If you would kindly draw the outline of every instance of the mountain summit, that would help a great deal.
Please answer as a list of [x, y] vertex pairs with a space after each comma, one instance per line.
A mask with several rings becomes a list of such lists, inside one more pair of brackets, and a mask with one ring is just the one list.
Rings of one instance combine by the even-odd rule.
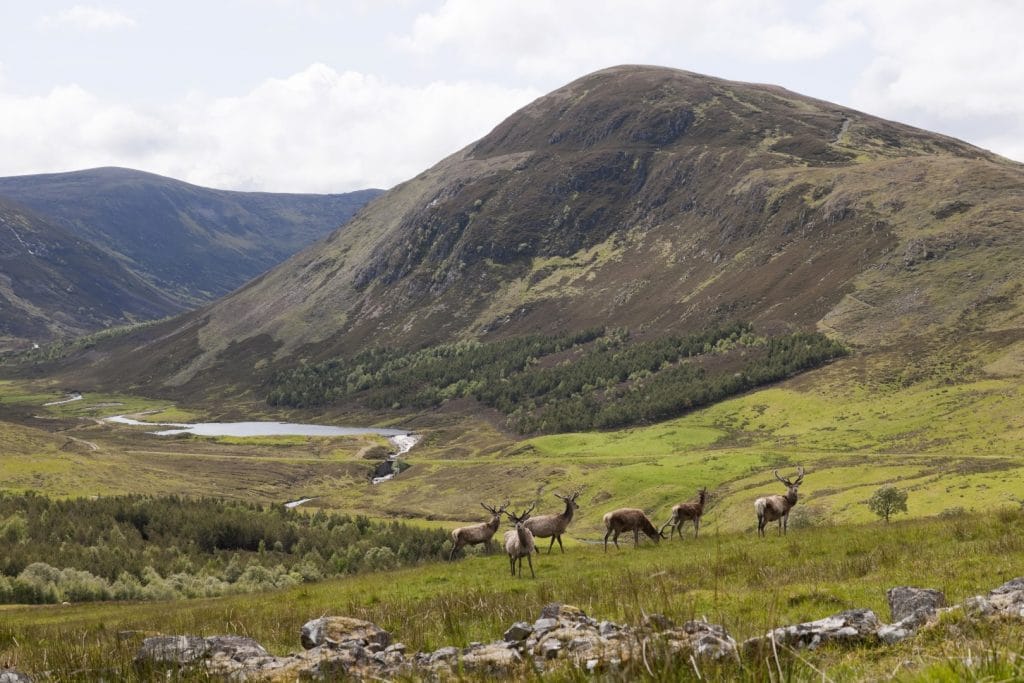
[[881, 343], [947, 329], [972, 316], [978, 330], [999, 327], [1018, 314], [1024, 183], [1023, 167], [971, 145], [770, 86], [734, 82], [667, 68], [622, 65], [585, 76], [522, 108], [481, 139], [378, 198], [344, 228], [205, 310], [162, 327], [150, 343], [119, 359], [120, 368], [157, 367], [156, 380], [167, 385], [205, 384], [223, 373], [251, 377], [253, 368], [346, 354], [371, 346], [415, 347], [439, 341], [613, 325], [651, 334], [687, 331], [730, 320], [748, 320], [764, 330], [825, 329], [853, 344]]

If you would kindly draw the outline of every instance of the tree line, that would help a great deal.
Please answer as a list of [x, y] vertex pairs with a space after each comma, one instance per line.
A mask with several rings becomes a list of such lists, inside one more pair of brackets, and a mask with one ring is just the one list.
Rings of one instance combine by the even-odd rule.
[[34, 493], [16, 494], [0, 492], [0, 603], [50, 603], [66, 601], [160, 599], [204, 597], [282, 587], [365, 570], [389, 569], [444, 557], [447, 534], [442, 530], [421, 529], [396, 522], [377, 522], [362, 516], [324, 513], [307, 514], [282, 507], [220, 500], [171, 497], [122, 496], [91, 499], [53, 500]]
[[623, 427], [677, 417], [686, 411], [820, 365], [846, 352], [841, 344], [818, 333], [800, 332], [768, 338], [757, 335], [750, 323], [735, 323], [688, 335], [670, 335], [634, 341], [626, 329], [597, 329], [562, 335], [534, 335], [490, 342], [465, 341], [408, 352], [394, 349], [371, 349], [348, 359], [341, 358], [282, 371], [273, 377], [267, 402], [277, 406], [312, 407], [351, 401], [374, 410], [435, 407], [448, 399], [470, 397], [507, 415], [509, 426], [521, 433], [549, 433]]

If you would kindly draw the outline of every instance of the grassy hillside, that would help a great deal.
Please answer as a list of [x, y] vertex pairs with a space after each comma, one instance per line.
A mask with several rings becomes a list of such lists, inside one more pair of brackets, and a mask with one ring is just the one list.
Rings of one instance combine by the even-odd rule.
[[[509, 578], [505, 557], [493, 555], [314, 584], [258, 595], [170, 603], [81, 605], [28, 608], [0, 608], [0, 660], [13, 661], [24, 670], [89, 679], [101, 671], [125, 681], [139, 678], [130, 661], [143, 635], [156, 632], [212, 635], [230, 632], [254, 637], [278, 655], [297, 649], [299, 628], [305, 621], [327, 613], [367, 618], [389, 630], [412, 650], [495, 640], [513, 621], [535, 619], [542, 605], [554, 600], [577, 605], [596, 618], [638, 623], [646, 613], [662, 613], [677, 621], [702, 617], [725, 626], [736, 639], [759, 635], [778, 625], [821, 618], [848, 608], [867, 607], [888, 621], [884, 590], [900, 584], [942, 589], [951, 603], [988, 590], [1021, 573], [1024, 545], [1019, 532], [1021, 513], [1016, 509], [955, 519], [802, 529], [783, 538], [756, 539], [752, 534], [706, 533], [700, 539], [603, 552], [599, 546], [572, 546], [564, 553], [536, 558], [537, 580]], [[1024, 626], [1019, 621], [977, 625], [952, 615], [935, 630], [896, 646], [858, 647], [829, 646], [813, 652], [779, 652], [780, 664], [787, 680], [1007, 680], [1018, 676]], [[745, 658], [738, 664], [700, 664], [702, 680], [765, 680], [776, 675], [774, 662]], [[685, 661], [678, 669], [655, 672], [657, 680], [697, 680], [693, 670]], [[623, 671], [623, 680], [650, 679], [643, 670]]]

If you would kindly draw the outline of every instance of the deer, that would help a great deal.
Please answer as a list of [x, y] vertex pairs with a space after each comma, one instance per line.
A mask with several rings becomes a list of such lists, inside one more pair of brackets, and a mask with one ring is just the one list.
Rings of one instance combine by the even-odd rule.
[[774, 470], [774, 476], [789, 489], [786, 495], [773, 495], [758, 498], [754, 504], [758, 522], [758, 532], [761, 537], [765, 537], [765, 527], [770, 522], [778, 520], [779, 524], [779, 535], [785, 534], [788, 526], [788, 516], [792, 508], [796, 505], [798, 498], [798, 489], [804, 477], [804, 471], [801, 465], [798, 469], [796, 481], [792, 481], [779, 475], [778, 470]]
[[617, 541], [619, 534], [624, 531], [632, 531], [634, 536], [634, 548], [638, 547], [640, 530], [642, 531], [657, 544], [661, 538], [665, 538], [663, 533], [657, 529], [642, 510], [633, 508], [620, 508], [604, 515], [603, 519], [607, 532], [604, 538], [604, 549], [607, 553], [607, 540], [610, 535], [617, 549], [619, 548]]
[[482, 502], [481, 506], [491, 514], [490, 521], [454, 529], [451, 533], [453, 544], [449, 559], [453, 560], [456, 552], [465, 545], [485, 544], [486, 548], [490, 551], [492, 538], [500, 526], [501, 516], [505, 511], [510, 502], [507, 501], [497, 509]]
[[536, 503], [518, 516], [513, 511], [505, 513], [516, 527], [505, 532], [504, 538], [505, 546], [510, 562], [511, 575], [516, 577], [516, 565], [518, 561], [519, 576], [522, 576], [521, 564], [523, 557], [526, 557], [531, 573], [531, 578], [536, 578], [532, 564], [532, 556], [535, 546], [533, 534], [525, 525]]
[[669, 533], [668, 539], [672, 537], [673, 533], [678, 533], [680, 540], [683, 540], [682, 528], [685, 521], [692, 520], [694, 527], [695, 539], [697, 538], [701, 519], [708, 496], [706, 486], [697, 491], [697, 502], [688, 502], [676, 504], [672, 508], [672, 517], [661, 529], [662, 534], [667, 526], [673, 526], [673, 531]]
[[[566, 497], [555, 492], [554, 495], [565, 503], [565, 510], [559, 514], [549, 514], [533, 517], [526, 521], [524, 526], [533, 534], [534, 538], [551, 538], [549, 546], [549, 555], [552, 551], [554, 542], [558, 542], [563, 554], [564, 550], [561, 538], [573, 518], [574, 512], [579, 506], [576, 501], [582, 490], [578, 489]], [[540, 554], [540, 548], [536, 546], [536, 552]]]

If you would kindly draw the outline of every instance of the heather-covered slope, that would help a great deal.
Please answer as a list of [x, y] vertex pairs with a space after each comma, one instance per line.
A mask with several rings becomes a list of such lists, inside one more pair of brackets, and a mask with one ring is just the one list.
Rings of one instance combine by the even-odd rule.
[[1018, 263], [1023, 259], [1024, 173], [1021, 166], [961, 142], [773, 87], [732, 82], [670, 69], [624, 65], [585, 76], [513, 114], [490, 134], [379, 198], [346, 227], [205, 310], [150, 332], [150, 343], [115, 350], [119, 380], [135, 382], [145, 366], [151, 388], [251, 383], [260, 370], [306, 358], [314, 360], [381, 344], [411, 348], [443, 340], [580, 329], [598, 325], [627, 326], [639, 334], [692, 331], [725, 321], [750, 320], [763, 332], [822, 328], [855, 345], [880, 345], [919, 335], [1016, 329], [1022, 306]]
[[77, 237], [110, 254], [154, 287], [160, 288], [174, 305], [160, 308], [162, 315], [206, 303], [229, 292], [345, 223], [355, 212], [381, 191], [369, 190], [333, 195], [313, 195], [233, 192], [210, 189], [143, 172], [119, 168], [100, 168], [75, 172], [0, 178], [0, 195], [24, 204]]
[[128, 270], [114, 257], [42, 218], [29, 210], [0, 198], [0, 350], [45, 342], [55, 337], [81, 334], [107, 326], [151, 319], [183, 310], [179, 304]]

